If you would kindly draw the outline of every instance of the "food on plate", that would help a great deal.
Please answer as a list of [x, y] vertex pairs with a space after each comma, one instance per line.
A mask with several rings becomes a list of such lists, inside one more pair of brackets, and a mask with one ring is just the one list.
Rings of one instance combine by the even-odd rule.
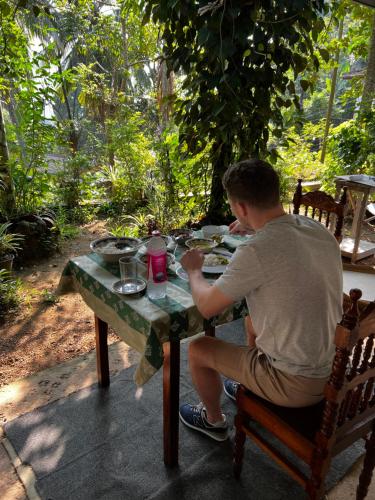
[[197, 249], [205, 253], [207, 253], [211, 251], [217, 244], [217, 243], [212, 240], [208, 239], [193, 238], [186, 241], [186, 245], [191, 249]]
[[212, 240], [219, 244], [222, 242], [223, 238], [223, 236], [219, 234], [213, 234], [211, 237]]
[[222, 255], [212, 254], [206, 254], [204, 258], [204, 264], [202, 264], [206, 267], [211, 267], [226, 266], [229, 262], [229, 258]]

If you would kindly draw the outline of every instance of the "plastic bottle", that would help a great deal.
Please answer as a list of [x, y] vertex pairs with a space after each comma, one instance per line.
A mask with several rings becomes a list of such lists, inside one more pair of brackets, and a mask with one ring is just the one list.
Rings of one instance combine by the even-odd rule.
[[153, 231], [152, 236], [147, 245], [147, 253], [148, 257], [147, 262], [147, 293], [150, 299], [157, 299], [164, 298], [166, 294], [167, 282], [167, 247], [159, 231]]

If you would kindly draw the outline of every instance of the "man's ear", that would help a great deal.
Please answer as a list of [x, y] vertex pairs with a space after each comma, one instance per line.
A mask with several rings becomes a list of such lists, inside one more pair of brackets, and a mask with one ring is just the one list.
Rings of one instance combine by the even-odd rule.
[[237, 208], [239, 216], [242, 217], [247, 217], [249, 212], [249, 209], [248, 205], [244, 202], [238, 202], [237, 204]]

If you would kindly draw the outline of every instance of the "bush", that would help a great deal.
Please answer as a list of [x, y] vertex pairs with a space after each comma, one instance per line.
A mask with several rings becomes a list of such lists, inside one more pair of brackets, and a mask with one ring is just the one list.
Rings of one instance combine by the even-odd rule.
[[347, 121], [332, 129], [328, 143], [328, 155], [326, 163], [326, 168], [323, 175], [324, 185], [330, 186], [333, 182], [334, 177], [341, 175], [362, 174], [375, 175], [375, 113], [373, 112], [364, 121], [352, 120]]
[[295, 126], [288, 130], [288, 135], [287, 139], [283, 145], [278, 147], [279, 157], [275, 166], [276, 170], [279, 172], [281, 183], [281, 196], [284, 201], [289, 201], [298, 179], [300, 178], [306, 181], [310, 181], [320, 179], [325, 168], [319, 159], [319, 138], [323, 136], [322, 123], [315, 125], [309, 123], [305, 123], [301, 131], [297, 131]]
[[20, 285], [20, 280], [12, 278], [10, 273], [4, 269], [0, 269], [0, 320], [4, 318], [7, 312], [11, 309], [17, 307], [20, 301], [19, 293], [18, 293]]

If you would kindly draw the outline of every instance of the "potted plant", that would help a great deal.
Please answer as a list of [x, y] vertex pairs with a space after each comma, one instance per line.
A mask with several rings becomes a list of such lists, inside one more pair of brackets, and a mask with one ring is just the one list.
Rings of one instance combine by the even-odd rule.
[[0, 269], [4, 269], [11, 272], [14, 256], [21, 247], [20, 244], [23, 239], [23, 236], [15, 233], [8, 232], [9, 228], [12, 225], [9, 223], [2, 223], [0, 226]]

